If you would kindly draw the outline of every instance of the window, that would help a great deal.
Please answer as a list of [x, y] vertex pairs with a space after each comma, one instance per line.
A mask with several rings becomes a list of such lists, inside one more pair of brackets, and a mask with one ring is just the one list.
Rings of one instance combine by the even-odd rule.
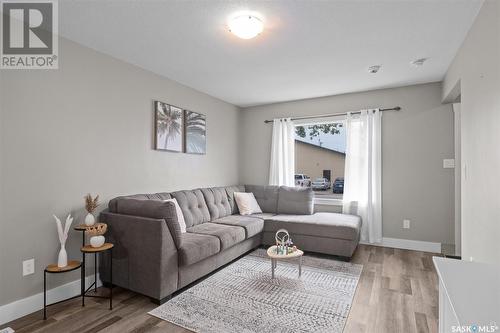
[[325, 122], [310, 124], [297, 124], [295, 128], [295, 171], [296, 169], [295, 182], [296, 186], [307, 187], [311, 187], [315, 192], [315, 197], [323, 202], [334, 199], [341, 200], [343, 195], [344, 176], [346, 141], [346, 135], [344, 122], [339, 120], [331, 122]]

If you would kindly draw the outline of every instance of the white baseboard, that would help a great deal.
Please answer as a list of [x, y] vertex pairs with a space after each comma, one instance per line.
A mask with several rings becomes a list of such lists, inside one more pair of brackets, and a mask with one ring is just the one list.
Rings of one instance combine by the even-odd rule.
[[394, 248], [403, 249], [413, 250], [426, 252], [437, 253], [441, 253], [441, 243], [423, 241], [409, 240], [405, 239], [389, 238], [384, 237], [382, 240], [382, 243], [376, 243], [372, 244], [365, 242], [361, 241], [360, 243], [364, 244]]
[[[43, 309], [43, 293], [44, 292], [0, 306], [0, 325], [1, 325], [24, 316]], [[47, 303], [49, 304], [57, 302], [61, 300], [81, 294], [81, 287], [80, 280], [76, 280], [71, 282], [49, 290], [47, 292]], [[94, 276], [87, 276], [85, 281], [86, 289], [94, 282]], [[98, 273], [97, 278], [98, 287], [102, 285]]]

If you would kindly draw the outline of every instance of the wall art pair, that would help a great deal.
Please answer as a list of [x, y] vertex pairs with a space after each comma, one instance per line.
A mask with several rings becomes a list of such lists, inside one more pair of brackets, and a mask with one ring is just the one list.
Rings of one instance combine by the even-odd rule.
[[206, 154], [206, 116], [200, 113], [187, 110], [165, 103], [158, 101], [154, 101], [155, 121], [155, 149], [176, 152], [184, 152], [194, 154]]

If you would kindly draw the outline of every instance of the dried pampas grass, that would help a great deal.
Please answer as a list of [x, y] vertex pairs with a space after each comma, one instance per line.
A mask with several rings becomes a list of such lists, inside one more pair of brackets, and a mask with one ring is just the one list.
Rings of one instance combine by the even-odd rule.
[[85, 208], [88, 213], [92, 214], [96, 210], [99, 205], [99, 195], [96, 195], [94, 199], [91, 195], [92, 194], [88, 194], [84, 197], [85, 201]]

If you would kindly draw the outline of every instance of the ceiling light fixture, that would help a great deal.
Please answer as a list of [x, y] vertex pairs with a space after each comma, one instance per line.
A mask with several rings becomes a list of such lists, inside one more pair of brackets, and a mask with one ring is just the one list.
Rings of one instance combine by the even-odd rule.
[[239, 13], [230, 18], [228, 24], [229, 28], [229, 31], [238, 37], [244, 39], [250, 39], [255, 37], [263, 31], [263, 23], [261, 19], [251, 13]]
[[411, 66], [412, 65], [416, 67], [419, 67], [424, 65], [424, 62], [428, 60], [427, 58], [421, 58], [416, 60], [415, 60], [411, 62]]
[[374, 74], [378, 72], [380, 70], [381, 66], [382, 65], [373, 65], [375, 66], [371, 66], [368, 68], [368, 72], [372, 74]]

